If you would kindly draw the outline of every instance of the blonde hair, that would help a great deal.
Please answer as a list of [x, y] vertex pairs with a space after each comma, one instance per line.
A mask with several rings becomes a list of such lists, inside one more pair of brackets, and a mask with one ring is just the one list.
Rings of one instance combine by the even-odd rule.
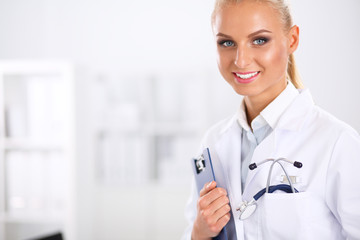
[[[289, 31], [293, 25], [293, 22], [288, 4], [286, 4], [284, 0], [251, 0], [251, 1], [268, 4], [279, 12], [280, 19], [283, 24], [285, 33]], [[294, 55], [290, 54], [288, 61], [287, 72], [287, 76], [291, 81], [297, 89], [303, 88], [303, 84], [302, 82], [296, 66]], [[228, 5], [240, 3], [245, 0], [215, 0], [215, 4], [213, 12], [211, 16], [211, 22], [213, 26], [216, 16], [217, 12], [223, 8]]]

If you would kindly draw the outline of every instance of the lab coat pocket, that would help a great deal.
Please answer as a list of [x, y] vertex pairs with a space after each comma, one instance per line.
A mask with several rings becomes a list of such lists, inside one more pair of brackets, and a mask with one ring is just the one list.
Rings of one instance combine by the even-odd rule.
[[308, 233], [307, 220], [309, 216], [309, 196], [307, 192], [301, 192], [299, 193], [265, 193], [259, 206], [261, 223], [261, 228], [260, 228], [262, 239], [309, 239]]

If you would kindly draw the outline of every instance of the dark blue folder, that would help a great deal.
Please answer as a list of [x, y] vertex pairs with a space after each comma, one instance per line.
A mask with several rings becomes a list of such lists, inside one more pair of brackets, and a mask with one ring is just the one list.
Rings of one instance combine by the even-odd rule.
[[[195, 179], [197, 187], [198, 193], [203, 188], [205, 184], [212, 181], [216, 181], [216, 180], [213, 167], [211, 158], [209, 148], [206, 148], [200, 157], [196, 159], [192, 159], [192, 167], [194, 171]], [[232, 228], [234, 232], [235, 230], [234, 220], [232, 215], [231, 213], [231, 218], [229, 222], [222, 230], [217, 237], [216, 237], [212, 239], [219, 240], [228, 240], [228, 229], [226, 228]], [[216, 186], [226, 188], [223, 186], [219, 186], [219, 182]]]

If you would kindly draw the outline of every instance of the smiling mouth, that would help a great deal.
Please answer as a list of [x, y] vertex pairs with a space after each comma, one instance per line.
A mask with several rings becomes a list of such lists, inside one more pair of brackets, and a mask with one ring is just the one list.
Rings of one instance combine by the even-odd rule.
[[260, 71], [256, 71], [258, 72], [241, 73], [235, 73], [236, 76], [240, 78], [245, 80], [248, 79], [249, 79], [260, 73]]
[[257, 71], [253, 72], [233, 72], [233, 74], [235, 77], [235, 79], [238, 83], [243, 84], [248, 84], [252, 82], [258, 77], [261, 72], [260, 71]]

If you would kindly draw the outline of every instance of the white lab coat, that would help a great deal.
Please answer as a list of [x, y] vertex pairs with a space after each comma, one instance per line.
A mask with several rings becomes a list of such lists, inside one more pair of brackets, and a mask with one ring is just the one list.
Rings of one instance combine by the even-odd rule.
[[[201, 150], [206, 147], [210, 148], [216, 178], [219, 185], [226, 186], [235, 222], [237, 239], [324, 239], [328, 240], [349, 239], [360, 239], [360, 138], [357, 132], [347, 125], [313, 104], [309, 90], [301, 90], [298, 96], [285, 111], [280, 118], [273, 132], [260, 143], [254, 152], [251, 163], [257, 163], [265, 159], [283, 157], [303, 163], [303, 167], [299, 169], [284, 161], [283, 165], [290, 176], [297, 176], [301, 181], [293, 185], [300, 193], [295, 194], [282, 192], [263, 195], [258, 201], [258, 207], [251, 217], [243, 221], [238, 219], [240, 213], [235, 210], [243, 200], [249, 201], [259, 191], [265, 187], [271, 161], [261, 165], [253, 171], [249, 171], [243, 193], [241, 189], [241, 163], [240, 159], [241, 147], [241, 128], [237, 122], [236, 116], [221, 122], [210, 129], [207, 133], [203, 141]], [[189, 221], [189, 225], [182, 239], [190, 239], [193, 222], [196, 216], [196, 204], [198, 195], [193, 183], [193, 192], [187, 205], [185, 214]], [[273, 170], [271, 185], [281, 184], [282, 169], [276, 164]]]

